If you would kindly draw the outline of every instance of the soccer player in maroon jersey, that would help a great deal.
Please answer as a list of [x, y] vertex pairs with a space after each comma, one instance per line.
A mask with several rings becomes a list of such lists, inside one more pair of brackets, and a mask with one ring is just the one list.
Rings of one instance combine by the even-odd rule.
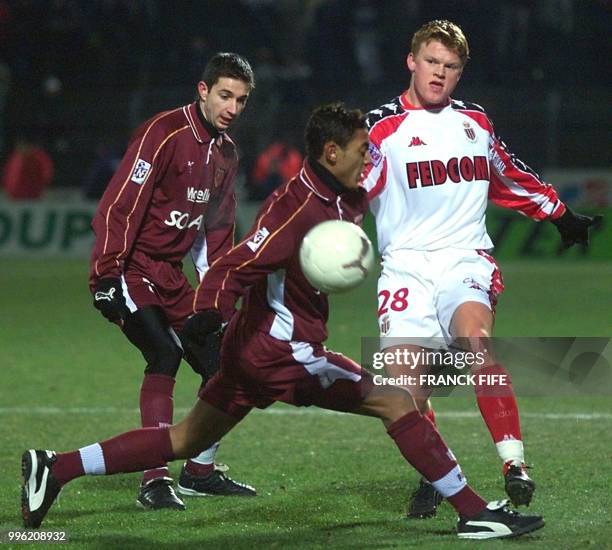
[[[501, 272], [490, 254], [493, 244], [484, 226], [488, 200], [540, 221], [549, 220], [560, 230], [563, 246], [588, 243], [588, 228], [598, 220], [574, 213], [559, 198], [555, 190], [506, 148], [482, 107], [452, 97], [470, 55], [467, 39], [459, 26], [445, 19], [428, 22], [415, 32], [406, 62], [411, 75], [408, 89], [386, 104], [367, 114], [372, 162], [363, 180], [376, 219], [378, 242], [383, 262], [378, 286], [380, 331], [383, 350], [420, 351], [420, 343], [406, 341], [407, 337], [429, 340], [431, 347], [455, 345], [472, 353], [487, 353], [484, 361], [471, 370], [500, 380], [508, 374], [491, 353], [496, 301], [504, 288]], [[506, 493], [515, 505], [529, 505], [536, 487], [526, 470], [518, 406], [512, 385], [478, 384], [474, 386], [478, 406], [500, 456]], [[407, 516], [421, 518], [434, 516], [442, 496], [424, 479], [411, 498]], [[421, 412], [435, 418], [423, 387], [407, 387], [414, 395]], [[386, 369], [393, 377], [406, 374], [406, 365], [394, 364]], [[412, 366], [409, 374], [416, 375], [428, 367], [422, 363]]]
[[[94, 296], [94, 305], [110, 321], [119, 325], [126, 336], [142, 353], [147, 364], [140, 393], [142, 427], [170, 426], [173, 421], [173, 390], [178, 367], [184, 356], [205, 382], [212, 375], [210, 359], [203, 349], [182, 337], [181, 330], [192, 309], [194, 291], [182, 270], [182, 260], [189, 252], [200, 280], [210, 265], [233, 246], [235, 207], [234, 182], [238, 165], [236, 146], [226, 132], [243, 111], [255, 82], [253, 72], [247, 60], [234, 53], [217, 53], [207, 64], [197, 87], [197, 98], [194, 103], [155, 115], [137, 129], [119, 166], [102, 197], [93, 220], [95, 239], [90, 268], [90, 287]], [[214, 465], [215, 444], [183, 467], [178, 491], [193, 495], [208, 494], [255, 495], [251, 487], [233, 481]], [[137, 503], [148, 509], [169, 508], [182, 510], [185, 506], [175, 492], [166, 465], [161, 465], [144, 473]]]
[[[228, 323], [222, 336], [220, 369], [200, 392], [198, 402], [184, 420], [174, 426], [146, 427], [68, 453], [34, 450], [25, 451], [22, 460], [23, 477], [22, 510], [25, 526], [38, 528], [62, 486], [77, 477], [88, 474], [105, 475], [157, 467], [171, 460], [193, 456], [230, 432], [254, 407], [265, 408], [279, 400], [297, 406], [315, 406], [380, 418], [405, 459], [442, 492], [459, 514], [457, 530], [461, 538], [486, 538], [516, 536], [540, 528], [544, 524], [541, 516], [524, 516], [506, 508], [503, 502], [488, 503], [469, 487], [453, 455], [429, 419], [419, 413], [409, 392], [390, 386], [375, 386], [371, 375], [346, 356], [328, 350], [321, 344], [327, 337], [328, 297], [311, 286], [301, 272], [298, 255], [301, 241], [309, 229], [324, 220], [341, 219], [360, 224], [367, 207], [367, 196], [359, 184], [364, 166], [369, 161], [367, 133], [363, 113], [335, 104], [315, 109], [306, 128], [307, 159], [298, 175], [273, 193], [262, 206], [255, 223], [245, 239], [212, 266], [197, 289], [194, 304], [195, 313], [186, 324], [184, 332], [203, 345], [209, 344], [211, 335], [221, 338], [222, 327]], [[243, 297], [241, 310], [234, 310], [239, 297]]]

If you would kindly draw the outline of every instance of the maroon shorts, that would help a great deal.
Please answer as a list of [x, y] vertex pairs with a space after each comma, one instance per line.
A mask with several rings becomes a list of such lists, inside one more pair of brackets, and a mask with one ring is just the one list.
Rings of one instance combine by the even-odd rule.
[[320, 344], [281, 341], [264, 332], [254, 331], [247, 333], [236, 328], [232, 322], [224, 337], [221, 355], [221, 368], [199, 393], [200, 398], [220, 410], [240, 420], [254, 407], [263, 409], [278, 401], [298, 406], [308, 406], [313, 405], [328, 409], [348, 412], [357, 409], [373, 387], [372, 376], [352, 360], [340, 354], [327, 350]]
[[123, 277], [125, 283], [124, 294], [128, 308], [133, 312], [146, 306], [156, 305], [162, 308], [173, 329], [180, 330], [188, 317], [193, 311], [194, 290], [184, 274], [181, 265], [155, 260], [141, 253], [135, 252]]

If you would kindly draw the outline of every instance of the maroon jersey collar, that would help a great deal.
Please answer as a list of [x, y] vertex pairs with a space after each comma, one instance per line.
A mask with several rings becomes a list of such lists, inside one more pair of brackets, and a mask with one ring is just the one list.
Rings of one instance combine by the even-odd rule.
[[212, 136], [209, 130], [202, 123], [198, 115], [198, 103], [196, 102], [183, 107], [183, 112], [187, 120], [195, 139], [200, 143], [209, 143], [219, 136]]
[[339, 195], [332, 190], [329, 186], [325, 184], [312, 168], [309, 159], [305, 159], [302, 169], [299, 174], [299, 180], [318, 196], [327, 201], [335, 201]]

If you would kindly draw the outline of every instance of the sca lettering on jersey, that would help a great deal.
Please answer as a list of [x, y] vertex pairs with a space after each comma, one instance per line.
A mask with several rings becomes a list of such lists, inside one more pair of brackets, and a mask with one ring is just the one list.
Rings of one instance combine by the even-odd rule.
[[187, 199], [189, 202], [200, 203], [207, 203], [210, 198], [210, 189], [198, 190], [192, 187], [187, 187]]
[[444, 184], [449, 180], [455, 183], [466, 181], [482, 180], [489, 181], [489, 165], [487, 157], [482, 156], [469, 157], [465, 156], [460, 159], [456, 157], [449, 159], [447, 163], [438, 160], [415, 162], [410, 162], [406, 164], [406, 170], [408, 182], [408, 188], [413, 189], [419, 187], [424, 187]]
[[199, 230], [202, 224], [203, 220], [203, 215], [201, 214], [191, 221], [189, 213], [183, 213], [179, 211], [173, 210], [169, 215], [169, 219], [163, 221], [165, 225], [172, 227], [176, 227], [181, 230], [195, 228]]
[[255, 234], [246, 244], [252, 251], [252, 252], [256, 252], [261, 245], [270, 234], [269, 230], [265, 227], [261, 227]]

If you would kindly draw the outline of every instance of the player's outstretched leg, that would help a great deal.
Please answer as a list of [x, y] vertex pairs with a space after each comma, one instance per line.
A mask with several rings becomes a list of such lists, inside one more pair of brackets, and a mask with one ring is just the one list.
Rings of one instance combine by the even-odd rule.
[[237, 424], [238, 420], [199, 400], [184, 421], [170, 427], [144, 428], [131, 431], [107, 440], [65, 453], [31, 450], [25, 452], [22, 458], [23, 481], [21, 510], [25, 527], [39, 527], [62, 487], [73, 479], [86, 475], [106, 475], [135, 472], [159, 467], [175, 459], [184, 459], [194, 456], [220, 439]]
[[417, 411], [411, 396], [401, 389], [390, 387], [374, 387], [368, 394], [362, 404], [355, 412], [377, 416], [383, 420], [389, 434], [394, 440], [404, 458], [442, 494], [456, 510], [459, 516], [457, 527], [458, 535], [463, 538], [502, 538], [518, 536], [541, 528], [545, 524], [541, 516], [527, 516], [508, 510], [505, 502], [487, 503], [468, 485], [459, 465], [430, 420]]

